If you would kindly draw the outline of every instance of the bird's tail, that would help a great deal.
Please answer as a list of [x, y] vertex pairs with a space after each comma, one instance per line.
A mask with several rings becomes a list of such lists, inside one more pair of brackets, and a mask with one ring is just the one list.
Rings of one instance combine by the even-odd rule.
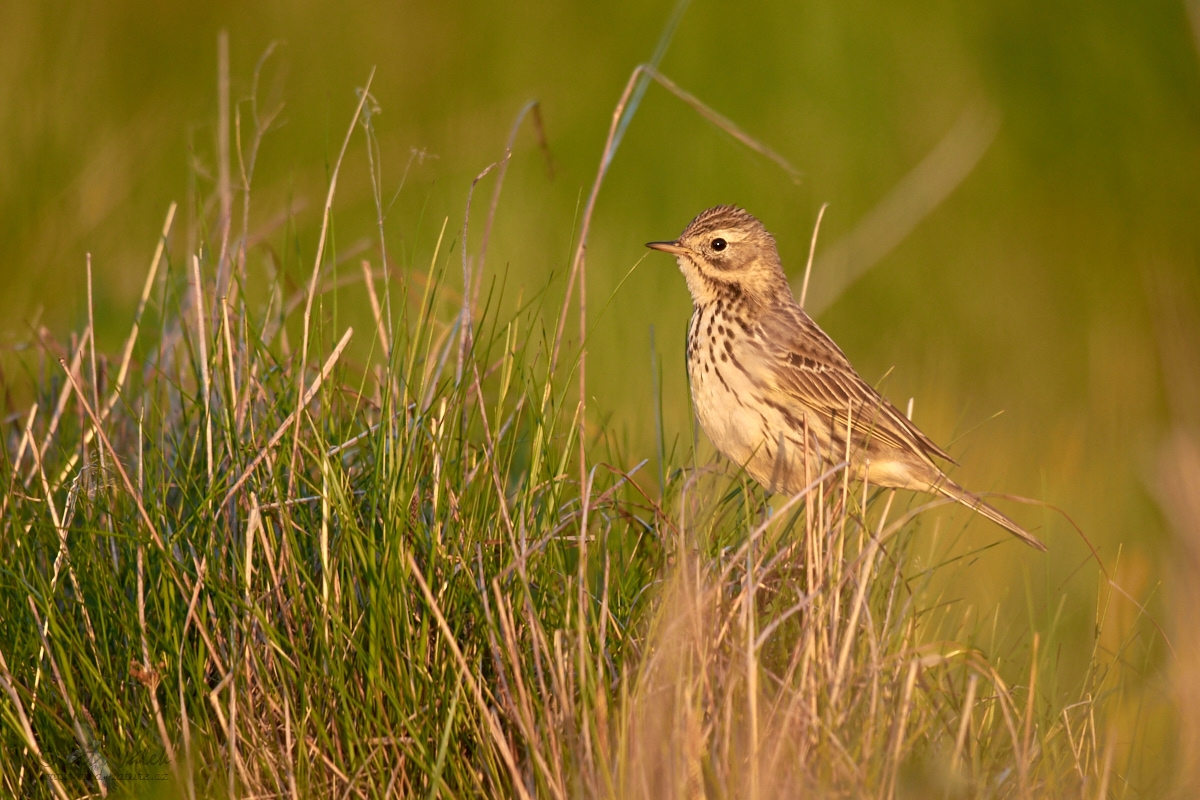
[[934, 491], [958, 502], [966, 506], [1004, 528], [1027, 544], [1042, 551], [1047, 551], [1046, 546], [1039, 540], [1003, 513], [975, 495], [948, 479], [943, 477], [938, 483], [931, 487]]

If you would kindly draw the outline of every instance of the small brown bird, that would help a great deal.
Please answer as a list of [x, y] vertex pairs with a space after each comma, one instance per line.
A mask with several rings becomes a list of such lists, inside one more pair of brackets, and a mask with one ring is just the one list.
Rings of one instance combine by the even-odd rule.
[[[774, 238], [756, 217], [734, 206], [717, 206], [698, 215], [675, 241], [651, 242], [648, 247], [675, 255], [692, 297], [694, 308], [687, 336], [687, 362], [693, 403], [703, 429], [723, 456], [740, 465], [768, 491], [793, 494], [805, 487], [806, 477], [819, 474], [818, 464], [834, 465], [846, 459], [848, 436], [851, 474], [876, 486], [913, 490], [946, 496], [981, 514], [1042, 551], [1046, 546], [1008, 517], [948, 478], [932, 459], [954, 460], [858, 375], [842, 351], [795, 302], [781, 264]], [[805, 451], [817, 461], [805, 469]]]

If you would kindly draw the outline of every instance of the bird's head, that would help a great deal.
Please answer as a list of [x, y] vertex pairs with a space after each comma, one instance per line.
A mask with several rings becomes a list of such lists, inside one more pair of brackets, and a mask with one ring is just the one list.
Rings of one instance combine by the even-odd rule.
[[790, 299], [791, 295], [782, 267], [774, 239], [759, 220], [744, 210], [733, 206], [723, 205], [706, 210], [691, 221], [677, 240], [647, 243], [647, 247], [675, 255], [680, 269], [686, 280], [695, 305], [704, 305], [720, 297], [733, 293], [761, 303], [768, 303], [782, 292]]

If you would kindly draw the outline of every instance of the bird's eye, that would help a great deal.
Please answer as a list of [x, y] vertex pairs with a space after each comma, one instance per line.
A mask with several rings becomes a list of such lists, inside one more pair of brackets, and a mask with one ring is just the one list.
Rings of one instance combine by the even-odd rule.
[[715, 251], [721, 252], [726, 248], [727, 244], [726, 240], [722, 238], [714, 238], [711, 243], [711, 248]]

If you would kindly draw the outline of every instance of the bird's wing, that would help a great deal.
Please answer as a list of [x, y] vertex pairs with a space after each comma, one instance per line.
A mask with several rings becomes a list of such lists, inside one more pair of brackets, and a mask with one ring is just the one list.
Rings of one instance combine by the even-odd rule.
[[886, 399], [860, 377], [837, 345], [801, 310], [796, 310], [783, 319], [773, 314], [762, 320], [761, 343], [766, 350], [765, 357], [776, 368], [767, 370], [777, 390], [821, 416], [830, 419], [835, 433], [846, 431], [846, 418], [849, 410], [852, 440], [868, 442], [913, 453], [926, 460], [933, 456], [953, 462], [949, 454], [933, 442]]

